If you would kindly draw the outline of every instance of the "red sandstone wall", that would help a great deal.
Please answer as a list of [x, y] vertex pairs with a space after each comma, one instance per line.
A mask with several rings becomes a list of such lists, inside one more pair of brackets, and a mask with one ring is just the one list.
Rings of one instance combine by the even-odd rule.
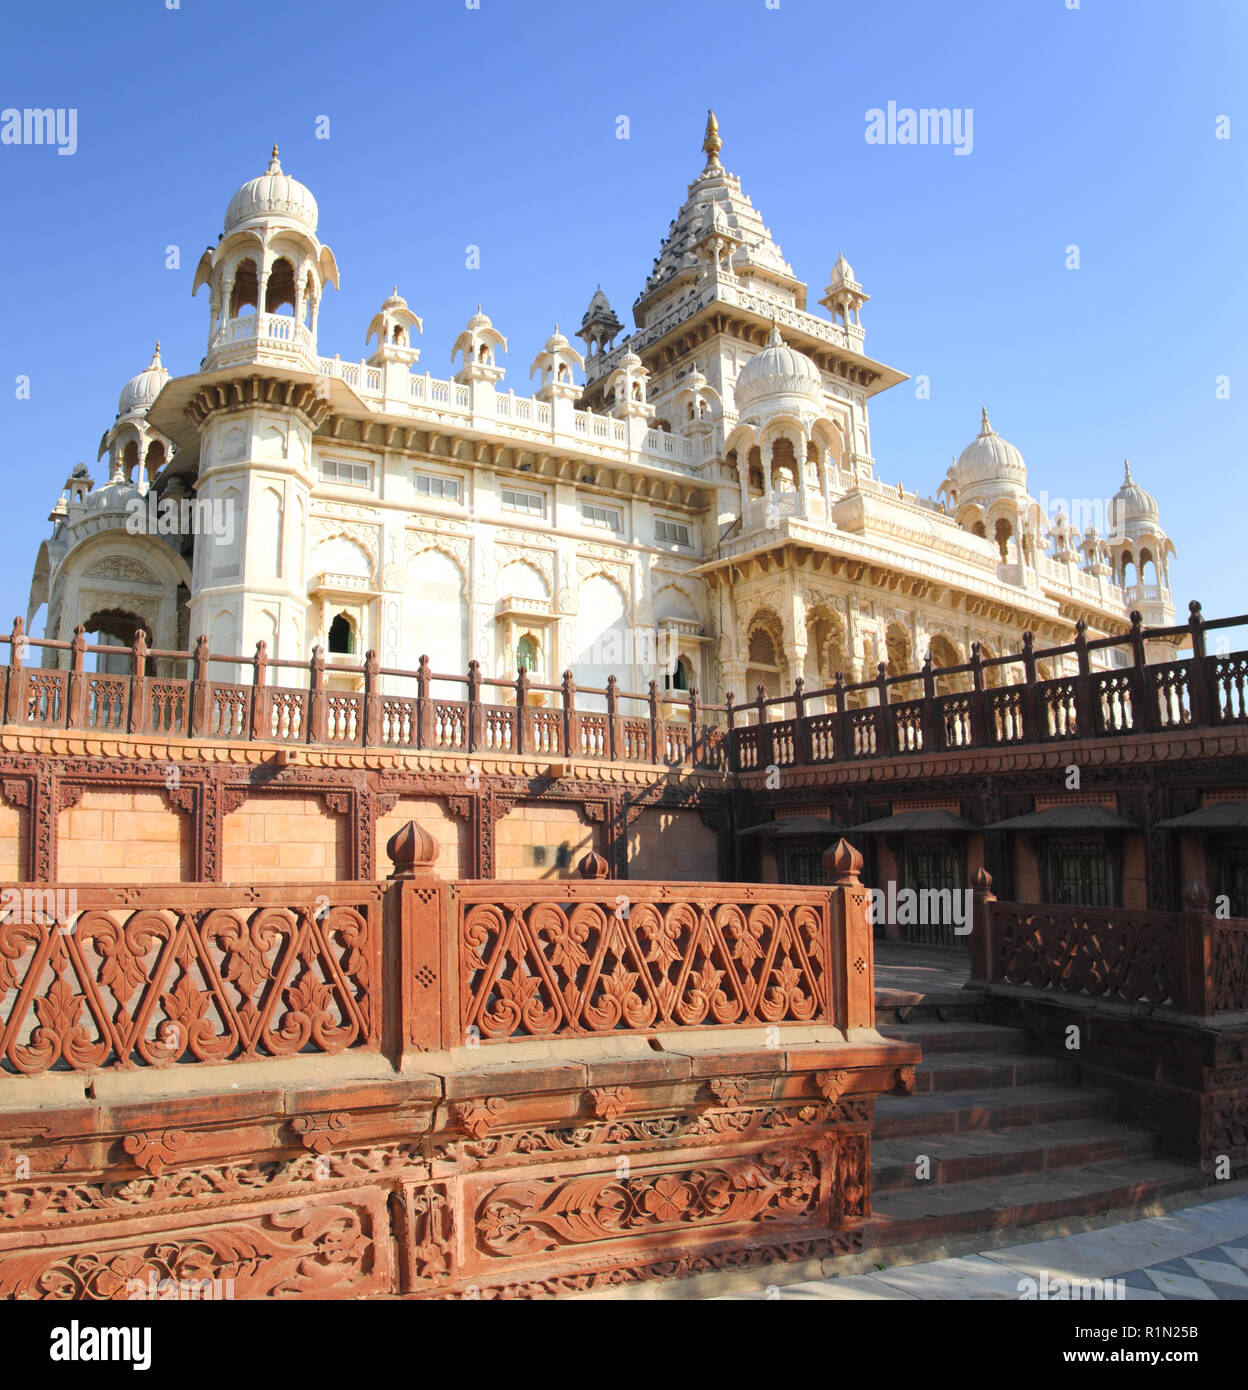
[[[103, 790], [86, 789], [77, 805], [61, 812], [58, 830], [58, 879], [69, 882], [122, 883], [164, 883], [184, 881], [192, 876], [189, 818], [168, 806], [162, 793], [155, 791]], [[5, 877], [21, 876], [14, 842], [6, 840], [3, 847]]]
[[691, 810], [667, 810], [647, 809], [630, 829], [628, 842], [629, 876], [639, 880], [718, 881], [717, 842], [715, 832], [704, 825], [698, 812]]
[[600, 851], [595, 829], [574, 806], [517, 806], [497, 824], [495, 832], [496, 876], [500, 879], [549, 881], [579, 877], [576, 866], [590, 850]]
[[287, 883], [343, 879], [349, 875], [348, 818], [327, 813], [317, 796], [267, 794], [248, 798], [237, 810], [225, 817], [222, 839], [222, 877], [225, 882]]

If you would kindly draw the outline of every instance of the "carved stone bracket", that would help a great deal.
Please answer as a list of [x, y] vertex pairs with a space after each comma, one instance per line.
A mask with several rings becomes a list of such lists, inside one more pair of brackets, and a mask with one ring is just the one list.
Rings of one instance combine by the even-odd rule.
[[611, 1121], [626, 1111], [634, 1095], [628, 1086], [619, 1085], [605, 1087], [591, 1088], [588, 1094], [593, 1113], [600, 1119]]
[[711, 1080], [707, 1085], [720, 1106], [729, 1109], [739, 1108], [748, 1092], [749, 1084], [747, 1078], [737, 1077], [719, 1077]]
[[350, 1115], [346, 1112], [335, 1112], [327, 1115], [297, 1117], [290, 1122], [290, 1128], [299, 1138], [304, 1147], [317, 1154], [325, 1154], [337, 1143], [349, 1139]]
[[850, 1074], [847, 1070], [829, 1070], [816, 1073], [814, 1079], [815, 1088], [829, 1103], [836, 1103], [840, 1098], [849, 1080]]
[[482, 1139], [505, 1109], [505, 1103], [501, 1098], [493, 1097], [481, 1102], [477, 1101], [457, 1102], [450, 1107], [450, 1117], [455, 1126], [475, 1138]]
[[178, 1130], [140, 1132], [124, 1137], [123, 1149], [132, 1156], [137, 1165], [153, 1176], [159, 1176], [167, 1164], [173, 1161], [179, 1151], [185, 1147], [188, 1137], [184, 1131]]
[[30, 786], [27, 781], [16, 779], [4, 779], [0, 784], [0, 796], [8, 805], [19, 808], [28, 808], [30, 800]]

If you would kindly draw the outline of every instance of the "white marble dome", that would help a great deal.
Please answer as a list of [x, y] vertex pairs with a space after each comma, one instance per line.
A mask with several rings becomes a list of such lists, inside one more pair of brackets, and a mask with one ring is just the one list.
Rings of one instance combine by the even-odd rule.
[[761, 403], [796, 397], [796, 404], [818, 408], [822, 405], [823, 383], [820, 371], [812, 360], [783, 342], [777, 326], [773, 324], [767, 346], [746, 363], [735, 382], [734, 395], [738, 412], [742, 414]]
[[315, 233], [318, 219], [317, 203], [310, 190], [300, 182], [282, 171], [275, 144], [271, 161], [265, 173], [248, 181], [235, 193], [228, 206], [225, 219], [225, 231], [227, 235], [246, 223], [256, 220], [279, 218], [295, 222], [310, 234]]
[[160, 345], [158, 341], [151, 361], [145, 369], [129, 381], [119, 395], [118, 416], [138, 411], [144, 411], [153, 403], [170, 376], [169, 372], [164, 368], [160, 358]]
[[1026, 488], [1026, 466], [1019, 449], [993, 431], [985, 408], [982, 413], [981, 429], [978, 436], [962, 451], [950, 472], [951, 479], [962, 494], [969, 486], [994, 481], [1006, 481]]
[[143, 500], [143, 494], [134, 485], [123, 480], [115, 480], [105, 484], [89, 494], [86, 500], [86, 512], [92, 514], [126, 512], [134, 499]]
[[1126, 523], [1139, 522], [1156, 522], [1160, 514], [1156, 499], [1133, 480], [1128, 462], [1124, 464], [1125, 475], [1123, 484], [1113, 498], [1113, 510], [1115, 519]]

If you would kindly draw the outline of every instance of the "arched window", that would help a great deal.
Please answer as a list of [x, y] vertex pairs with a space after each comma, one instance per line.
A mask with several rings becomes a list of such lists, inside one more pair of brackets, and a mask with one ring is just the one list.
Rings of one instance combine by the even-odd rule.
[[533, 672], [537, 670], [539, 654], [537, 642], [534, 636], [530, 634], [525, 634], [518, 641], [516, 651], [516, 665], [518, 670]]
[[293, 314], [295, 301], [295, 271], [290, 261], [284, 257], [275, 261], [270, 271], [265, 293], [265, 312], [274, 313], [287, 306]]
[[237, 317], [246, 309], [255, 310], [258, 299], [258, 277], [254, 261], [246, 259], [239, 263], [236, 269], [230, 299], [230, 317]]
[[328, 635], [329, 653], [334, 654], [340, 654], [349, 655], [354, 653], [354, 630], [351, 620], [347, 615], [340, 613], [331, 622]]
[[995, 530], [995, 538], [1003, 564], [1009, 560], [1009, 549], [1010, 543], [1013, 538], [1013, 529], [1009, 521], [1004, 518], [999, 518], [996, 523]]
[[689, 691], [692, 685], [690, 669], [687, 660], [681, 656], [676, 662], [673, 668], [665, 674], [664, 681], [665, 689], [672, 691]]

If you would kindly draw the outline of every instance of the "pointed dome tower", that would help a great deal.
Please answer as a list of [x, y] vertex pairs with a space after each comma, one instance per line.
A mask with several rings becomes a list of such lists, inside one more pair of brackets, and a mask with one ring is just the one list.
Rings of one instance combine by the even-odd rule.
[[1035, 506], [1027, 491], [1027, 470], [1023, 457], [1016, 447], [995, 432], [984, 407], [981, 413], [981, 426], [978, 436], [967, 445], [947, 474], [940, 491], [950, 497], [958, 525], [995, 543], [1003, 563], [1018, 559], [1018, 548], [1025, 540], [1030, 544], [1035, 540], [1030, 534]]
[[316, 338], [319, 309], [326, 285], [339, 286], [338, 269], [332, 252], [315, 237], [319, 210], [309, 189], [282, 170], [276, 144], [266, 173], [245, 183], [233, 196], [227, 208], [224, 231], [216, 247], [205, 251], [197, 269], [192, 292], [207, 284], [210, 291], [210, 328], [205, 370], [261, 361], [316, 370]]
[[851, 336], [856, 335], [860, 345], [864, 335], [860, 319], [860, 310], [870, 297], [855, 278], [852, 268], [842, 253], [838, 255], [828, 286], [819, 302], [828, 310], [834, 321], [840, 324]]
[[589, 359], [612, 350], [615, 338], [624, 328], [599, 284], [592, 297], [576, 336], [586, 344], [586, 358]]
[[559, 399], [575, 400], [581, 392], [574, 380], [573, 370], [578, 368], [583, 371], [585, 366], [584, 359], [571, 345], [568, 339], [561, 334], [556, 323], [555, 330], [533, 362], [530, 377], [540, 374], [541, 382], [539, 390], [535, 393], [537, 400], [552, 401]]
[[161, 361], [160, 345], [157, 341], [150, 363], [126, 383], [120, 394], [114, 423], [101, 438], [97, 459], [109, 458], [109, 484], [124, 484], [144, 494], [174, 453], [174, 443], [148, 423], [148, 411], [171, 376]]
[[1173, 622], [1173, 606], [1170, 596], [1168, 560], [1175, 552], [1175, 547], [1160, 526], [1158, 505], [1154, 497], [1137, 484], [1132, 476], [1129, 462], [1124, 462], [1124, 481], [1111, 501], [1108, 531], [1106, 538], [1114, 579], [1124, 588], [1124, 599], [1128, 609], [1139, 608], [1148, 626], [1167, 626]]
[[414, 335], [423, 333], [423, 322], [409, 307], [406, 300], [399, 294], [395, 285], [390, 296], [384, 301], [379, 311], [370, 322], [366, 334], [366, 345], [376, 337], [377, 346], [368, 360], [372, 366], [381, 366], [388, 362], [411, 364], [419, 360], [420, 350], [414, 346]]
[[477, 309], [452, 345], [451, 359], [462, 353], [461, 366], [454, 379], [465, 384], [477, 381], [498, 382], [504, 375], [504, 368], [496, 360], [498, 351], [507, 352], [507, 340], [493, 325], [479, 303]]

